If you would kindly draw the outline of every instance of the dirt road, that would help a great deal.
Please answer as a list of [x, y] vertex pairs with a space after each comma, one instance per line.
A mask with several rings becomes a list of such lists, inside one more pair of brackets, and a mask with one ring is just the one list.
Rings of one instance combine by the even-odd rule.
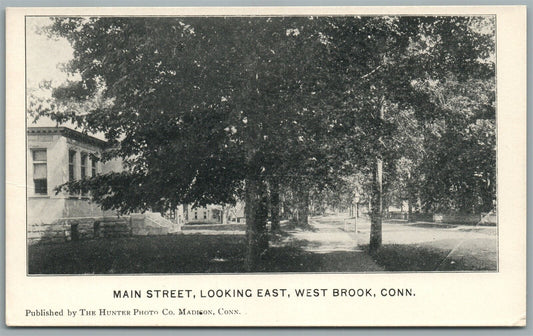
[[[384, 255], [376, 257], [388, 270], [403, 270], [407, 266], [419, 264], [413, 270], [447, 271], [466, 270], [496, 270], [498, 257], [497, 227], [488, 227], [427, 223], [410, 223], [398, 221], [383, 223], [383, 248], [384, 254], [392, 254], [398, 260], [386, 260], [390, 257]], [[361, 261], [361, 266], [368, 267], [368, 272], [383, 270], [383, 266], [378, 266], [363, 250], [370, 240], [370, 223], [368, 219], [358, 218], [356, 224], [353, 219], [347, 220], [344, 215], [338, 216], [324, 216], [311, 218], [310, 223], [314, 230], [310, 231], [293, 230], [289, 231], [291, 239], [303, 241], [302, 248], [309, 252], [322, 254], [338, 252], [354, 252]], [[399, 260], [408, 258], [425, 258], [429, 260]], [[395, 263], [402, 264], [396, 267]]]

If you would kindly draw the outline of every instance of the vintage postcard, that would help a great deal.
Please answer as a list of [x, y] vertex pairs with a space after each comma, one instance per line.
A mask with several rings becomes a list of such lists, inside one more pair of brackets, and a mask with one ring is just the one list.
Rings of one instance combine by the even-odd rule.
[[6, 123], [6, 319], [8, 326], [525, 326], [526, 314], [526, 10], [524, 6], [493, 7], [368, 7], [8, 8], [6, 19], [7, 112]]

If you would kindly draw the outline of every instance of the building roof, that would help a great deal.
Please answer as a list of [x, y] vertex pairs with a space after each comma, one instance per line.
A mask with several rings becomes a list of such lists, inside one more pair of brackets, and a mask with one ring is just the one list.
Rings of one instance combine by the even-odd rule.
[[41, 134], [58, 134], [73, 139], [94, 145], [99, 147], [104, 148], [108, 147], [108, 142], [102, 140], [90, 135], [65, 127], [27, 127], [27, 135], [34, 134], [36, 135]]

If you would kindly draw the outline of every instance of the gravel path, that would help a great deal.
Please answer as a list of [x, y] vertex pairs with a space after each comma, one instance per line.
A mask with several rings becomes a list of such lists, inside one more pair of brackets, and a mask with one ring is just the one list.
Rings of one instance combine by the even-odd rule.
[[304, 251], [321, 255], [324, 260], [324, 271], [368, 272], [383, 271], [383, 268], [376, 263], [360, 246], [354, 234], [344, 230], [344, 220], [340, 217], [315, 217], [310, 219], [310, 225], [315, 229], [311, 230], [303, 230], [297, 229], [288, 231], [289, 237], [284, 241], [304, 243], [299, 245]]

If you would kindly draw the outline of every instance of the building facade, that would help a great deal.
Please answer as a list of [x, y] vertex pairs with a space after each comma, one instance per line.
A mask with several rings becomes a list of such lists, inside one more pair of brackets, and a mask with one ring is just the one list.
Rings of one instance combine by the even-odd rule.
[[102, 163], [97, 160], [102, 154], [108, 144], [104, 141], [65, 127], [27, 127], [27, 221], [29, 225], [48, 224], [60, 218], [103, 217], [104, 213], [96, 204], [92, 203], [88, 194], [69, 194], [55, 191], [56, 187], [69, 181], [91, 176], [116, 169], [120, 169], [121, 165], [117, 162]]
[[182, 205], [178, 207], [178, 214], [179, 218], [183, 218], [183, 223], [192, 225], [197, 224], [245, 224], [244, 206], [244, 202], [238, 202], [234, 205], [225, 204], [227, 205], [219, 205], [211, 204], [200, 207], [194, 207], [191, 205]]
[[181, 205], [163, 215], [157, 212], [148, 212], [140, 214], [130, 214], [124, 218], [111, 211], [103, 211], [92, 199], [88, 192], [74, 194], [55, 190], [59, 186], [68, 182], [124, 169], [121, 160], [101, 162], [99, 159], [108, 147], [107, 142], [96, 137], [65, 127], [27, 127], [27, 219], [28, 239], [30, 243], [41, 241], [60, 241], [107, 236], [163, 234], [179, 232], [183, 224], [225, 224], [244, 222], [244, 206], [241, 202], [234, 206], [209, 205], [196, 208], [189, 204]]
[[66, 127], [27, 127], [27, 236], [29, 243], [44, 241], [60, 241], [107, 236], [166, 234], [178, 231], [181, 224], [167, 220], [157, 213], [134, 214], [124, 217], [120, 217], [112, 211], [103, 211], [91, 198], [89, 192], [72, 194], [63, 191], [55, 192], [57, 187], [67, 182], [123, 169], [121, 161], [111, 160], [104, 163], [98, 160], [107, 148], [107, 142], [97, 138]]

